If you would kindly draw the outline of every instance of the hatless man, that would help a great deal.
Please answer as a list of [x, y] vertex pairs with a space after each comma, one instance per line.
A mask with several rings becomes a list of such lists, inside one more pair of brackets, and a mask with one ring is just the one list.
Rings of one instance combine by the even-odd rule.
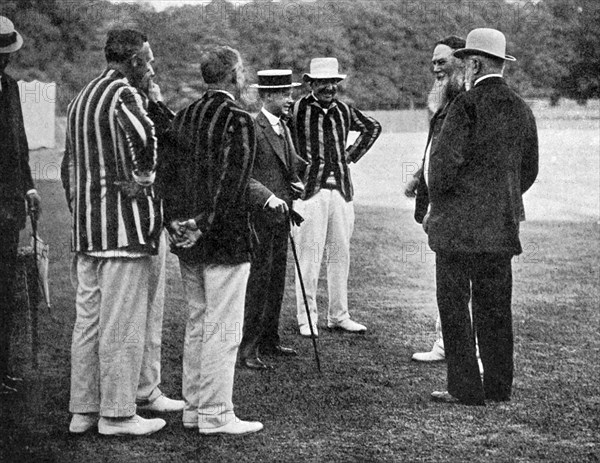
[[10, 363], [10, 344], [15, 306], [15, 288], [17, 253], [19, 238], [19, 231], [25, 227], [27, 210], [33, 221], [37, 221], [41, 210], [41, 200], [34, 186], [29, 164], [29, 150], [23, 120], [20, 95], [17, 82], [5, 72], [12, 54], [16, 52], [22, 47], [23, 39], [10, 19], [0, 15], [0, 394], [9, 394], [17, 392], [22, 379], [13, 372]]
[[[243, 337], [240, 347], [240, 362], [244, 367], [257, 370], [270, 368], [258, 355], [285, 356], [297, 356], [296, 350], [281, 345], [279, 333], [279, 321], [285, 286], [288, 242], [290, 223], [287, 217], [277, 216], [265, 208], [253, 212], [252, 221], [259, 241], [251, 267], [246, 296]], [[289, 130], [281, 118], [288, 116], [292, 103], [292, 88], [301, 85], [292, 81], [292, 70], [266, 70], [258, 72], [258, 83], [251, 86], [257, 89], [263, 106], [256, 119], [257, 148], [252, 177], [268, 189], [271, 193], [285, 202], [288, 209], [292, 210], [292, 201], [299, 198], [303, 190], [303, 186], [296, 172], [297, 156]]]
[[[300, 271], [304, 281], [309, 309], [313, 326], [309, 325], [297, 269], [296, 280], [297, 317], [301, 336], [317, 335], [318, 310], [316, 300], [319, 273], [325, 250], [327, 262], [328, 308], [327, 324], [329, 328], [355, 333], [365, 332], [367, 327], [351, 319], [348, 308], [347, 288], [350, 262], [350, 240], [354, 225], [353, 188], [350, 176], [349, 164], [362, 158], [380, 135], [381, 127], [378, 121], [336, 98], [338, 85], [347, 75], [340, 74], [337, 58], [325, 57], [311, 60], [309, 73], [304, 74], [304, 80], [309, 84], [311, 92], [294, 104], [291, 119], [293, 136], [297, 152], [306, 164], [303, 168], [301, 177], [305, 185], [303, 197], [295, 203], [295, 209], [305, 220], [300, 227], [294, 227], [294, 239], [299, 249]], [[349, 131], [360, 132], [354, 144], [346, 148]]]
[[[438, 41], [435, 45], [431, 62], [435, 79], [433, 87], [429, 94], [429, 109], [434, 113], [430, 121], [428, 138], [423, 161], [418, 171], [408, 184], [405, 190], [405, 195], [409, 197], [416, 197], [414, 218], [418, 223], [422, 223], [429, 207], [429, 202], [427, 186], [427, 180], [429, 157], [430, 152], [437, 144], [442, 127], [450, 105], [457, 95], [464, 90], [464, 65], [461, 59], [452, 55], [453, 51], [465, 47], [465, 39], [455, 36], [450, 36]], [[422, 362], [435, 362], [445, 360], [444, 346], [440, 320], [438, 315], [435, 325], [436, 331], [436, 339], [430, 352], [420, 352], [413, 354], [412, 360]]]
[[[522, 195], [534, 183], [538, 170], [538, 144], [536, 124], [531, 109], [506, 83], [502, 76], [505, 62], [516, 60], [506, 53], [505, 35], [495, 29], [481, 28], [469, 32], [465, 48], [454, 51], [456, 57], [465, 59], [467, 92], [460, 94], [450, 106], [439, 140], [430, 155], [428, 183], [430, 211], [423, 221], [431, 249], [436, 253], [436, 291], [444, 339], [448, 373], [447, 390], [432, 392], [432, 400], [449, 403], [456, 402], [473, 405], [484, 405], [486, 400], [499, 401], [510, 400], [513, 380], [513, 341], [511, 308], [512, 290], [511, 257], [522, 252], [519, 236], [520, 221], [524, 219]], [[483, 371], [483, 381], [476, 360], [475, 337], [478, 341]], [[472, 297], [472, 324], [468, 304]]]
[[62, 175], [68, 204], [72, 214], [72, 248], [75, 253], [71, 276], [76, 289], [76, 319], [71, 346], [71, 396], [69, 408], [73, 415], [69, 429], [73, 433], [83, 433], [97, 425], [99, 433], [105, 435], [149, 435], [165, 426], [163, 419], [145, 419], [136, 414], [136, 398], [144, 352], [148, 306], [149, 276], [162, 227], [160, 202], [153, 189], [157, 159], [154, 127], [146, 112], [142, 99], [136, 89], [148, 73], [152, 74], [153, 55], [146, 36], [136, 30], [109, 30], [105, 47], [107, 69], [88, 84], [68, 106], [66, 144]]
[[207, 51], [201, 60], [201, 73], [209, 89], [200, 99], [178, 113], [173, 122], [173, 133], [176, 152], [169, 164], [165, 179], [166, 211], [175, 251], [179, 259], [185, 295], [190, 310], [186, 329], [183, 360], [183, 395], [185, 402], [183, 424], [185, 428], [198, 429], [201, 434], [245, 434], [259, 431], [264, 427], [261, 423], [240, 420], [236, 417], [232, 400], [234, 373], [244, 316], [244, 302], [253, 248], [253, 235], [250, 224], [250, 212], [253, 207], [264, 207], [282, 215], [287, 212], [286, 203], [257, 182], [250, 181], [256, 148], [256, 138], [254, 122], [250, 114], [240, 108], [234, 99], [243, 91], [245, 79], [242, 59], [238, 51], [223, 45]]

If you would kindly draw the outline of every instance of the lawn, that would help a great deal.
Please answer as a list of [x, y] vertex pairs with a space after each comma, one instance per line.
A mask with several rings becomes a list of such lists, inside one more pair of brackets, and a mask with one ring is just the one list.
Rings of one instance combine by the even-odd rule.
[[[286, 344], [299, 349], [300, 358], [278, 362], [275, 371], [263, 373], [237, 371], [234, 398], [239, 416], [264, 421], [264, 433], [240, 438], [204, 437], [182, 429], [179, 414], [168, 416], [165, 430], [146, 438], [103, 438], [95, 434], [75, 438], [68, 434], [69, 338], [74, 319], [73, 292], [69, 284], [68, 217], [58, 182], [39, 182], [47, 212], [40, 232], [53, 247], [51, 272], [54, 322], [46, 313], [42, 313], [40, 370], [31, 370], [23, 326], [16, 339], [22, 343], [17, 353], [26, 379], [26, 391], [18, 398], [3, 397], [0, 415], [1, 461], [313, 461], [317, 462], [376, 461], [598, 461], [599, 382], [598, 248], [599, 228], [596, 223], [526, 223], [523, 230], [524, 241], [534, 244], [515, 263], [515, 294], [516, 374], [514, 399], [511, 403], [477, 408], [429, 403], [428, 393], [445, 385], [445, 365], [426, 366], [409, 362], [413, 351], [431, 346], [434, 314], [433, 255], [426, 249], [421, 231], [412, 223], [411, 212], [372, 206], [359, 206], [353, 246], [350, 301], [354, 317], [370, 326], [364, 337], [321, 331], [320, 346], [323, 375], [316, 373], [310, 343], [295, 334], [291, 277], [285, 299], [281, 330]], [[170, 259], [164, 336], [163, 391], [178, 398], [181, 384], [181, 355], [185, 313], [174, 259]]]
[[[52, 317], [43, 309], [40, 322], [41, 346], [39, 370], [31, 368], [26, 317], [19, 314], [15, 356], [25, 380], [24, 392], [17, 397], [0, 396], [0, 462], [161, 462], [166, 461], [239, 462], [600, 462], [600, 336], [598, 185], [598, 119], [592, 128], [544, 120], [540, 131], [541, 177], [525, 198], [529, 220], [521, 227], [525, 253], [514, 260], [515, 389], [512, 402], [479, 407], [451, 406], [429, 402], [430, 391], [445, 387], [445, 364], [423, 365], [409, 361], [413, 352], [430, 348], [434, 338], [435, 300], [434, 255], [427, 247], [425, 235], [412, 218], [412, 203], [399, 194], [408, 171], [421, 155], [426, 135], [421, 132], [383, 135], [371, 152], [355, 167], [356, 223], [353, 240], [349, 298], [352, 316], [369, 327], [367, 335], [347, 335], [329, 332], [321, 326], [319, 344], [323, 374], [316, 373], [310, 341], [299, 337], [296, 332], [291, 253], [281, 324], [283, 342], [301, 352], [297, 359], [276, 361], [276, 369], [265, 373], [237, 370], [234, 399], [239, 417], [263, 421], [265, 431], [245, 437], [204, 437], [182, 428], [179, 414], [168, 415], [165, 430], [145, 438], [104, 438], [95, 433], [74, 437], [67, 432], [70, 416], [68, 412], [70, 338], [74, 320], [74, 293], [70, 284], [69, 219], [57, 173], [59, 151], [32, 155], [45, 210], [39, 232], [51, 246], [51, 271]], [[169, 257], [163, 345], [163, 391], [177, 399], [181, 393], [181, 360], [186, 312], [175, 258]], [[324, 278], [318, 299], [322, 308], [327, 303]]]

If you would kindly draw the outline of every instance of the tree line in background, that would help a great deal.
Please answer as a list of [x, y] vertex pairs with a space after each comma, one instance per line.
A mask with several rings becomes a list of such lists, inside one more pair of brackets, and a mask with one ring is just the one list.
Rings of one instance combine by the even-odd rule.
[[311, 2], [299, 0], [258, 0], [241, 4], [219, 0], [210, 3], [156, 11], [147, 4], [114, 4], [104, 0], [81, 1], [69, 0], [3, 0], [0, 13], [12, 19], [26, 41], [22, 49], [13, 59], [11, 73], [19, 78], [58, 82], [58, 110], [63, 114], [68, 103], [86, 83], [105, 67], [103, 47], [107, 31], [113, 27], [134, 27], [148, 34], [156, 59], [157, 79], [168, 102], [177, 110], [196, 98], [204, 90], [198, 63], [203, 47], [215, 44], [227, 44], [242, 51], [252, 81], [257, 70], [271, 68], [291, 68], [298, 79], [306, 72], [311, 58], [318, 56], [338, 57], [343, 72], [350, 75], [341, 88], [344, 98], [367, 110], [424, 107], [432, 81], [430, 61], [434, 42], [450, 34], [464, 36], [474, 27], [494, 27], [504, 32], [508, 39], [507, 52], [518, 57], [517, 63], [507, 65], [506, 74], [511, 83], [525, 98], [548, 98], [554, 104], [562, 97], [572, 98], [583, 104], [589, 99], [600, 97], [600, 3], [596, 0], [548, 0], [534, 1], [508, 0], [474, 1], [318, 0]]

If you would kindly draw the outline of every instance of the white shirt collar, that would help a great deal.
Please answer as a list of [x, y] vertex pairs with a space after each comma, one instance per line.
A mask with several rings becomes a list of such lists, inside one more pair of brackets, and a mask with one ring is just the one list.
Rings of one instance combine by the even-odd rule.
[[226, 95], [232, 99], [234, 101], [236, 100], [234, 95], [227, 91], [219, 89], [213, 89], [214, 92], [220, 92]]
[[264, 115], [265, 115], [269, 122], [272, 126], [277, 126], [278, 124], [279, 126], [280, 118], [274, 115], [263, 107], [262, 106], [261, 111]]
[[334, 101], [332, 101], [330, 105], [327, 107], [325, 107], [321, 105], [319, 100], [314, 93], [315, 92], [311, 92], [311, 94], [314, 99], [316, 104], [323, 110], [326, 115], [330, 109], [336, 106], [336, 102]]
[[495, 73], [497, 74], [488, 74], [481, 77], [475, 80], [473, 86], [475, 86], [480, 82], [488, 78], [494, 77], [498, 77], [503, 78], [503, 74], [499, 74]]

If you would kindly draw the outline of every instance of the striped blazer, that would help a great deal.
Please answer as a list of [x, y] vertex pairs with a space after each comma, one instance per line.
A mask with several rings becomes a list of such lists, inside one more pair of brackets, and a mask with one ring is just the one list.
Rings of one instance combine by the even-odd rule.
[[254, 122], [250, 114], [238, 107], [234, 100], [226, 92], [210, 90], [201, 98], [177, 114], [172, 124], [172, 141], [174, 150], [165, 168], [163, 181], [165, 185], [165, 209], [167, 221], [194, 218], [203, 235], [191, 249], [172, 249], [183, 261], [212, 264], [237, 264], [250, 261], [253, 247], [253, 233], [250, 225], [249, 214], [254, 205], [262, 208], [270, 195], [269, 190], [250, 178], [256, 151], [256, 136]]
[[[299, 156], [308, 163], [301, 174], [305, 187], [303, 199], [307, 199], [317, 193], [325, 183], [330, 174], [334, 175], [337, 184], [346, 201], [351, 201], [353, 196], [353, 189], [348, 164], [359, 160], [370, 148], [379, 136], [381, 132], [381, 125], [374, 119], [365, 115], [358, 110], [343, 102], [335, 100], [326, 112], [312, 93], [295, 102], [293, 108], [291, 126], [294, 142]], [[356, 131], [361, 134], [350, 147], [346, 148], [347, 139], [350, 131]]]
[[72, 249], [77, 252], [121, 251], [128, 252], [156, 252], [157, 238], [162, 229], [162, 217], [161, 202], [154, 192], [153, 184], [156, 172], [157, 146], [153, 122], [148, 118], [142, 99], [123, 74], [108, 68], [98, 77], [88, 84], [68, 106], [66, 144], [61, 172], [68, 203], [72, 214]]

